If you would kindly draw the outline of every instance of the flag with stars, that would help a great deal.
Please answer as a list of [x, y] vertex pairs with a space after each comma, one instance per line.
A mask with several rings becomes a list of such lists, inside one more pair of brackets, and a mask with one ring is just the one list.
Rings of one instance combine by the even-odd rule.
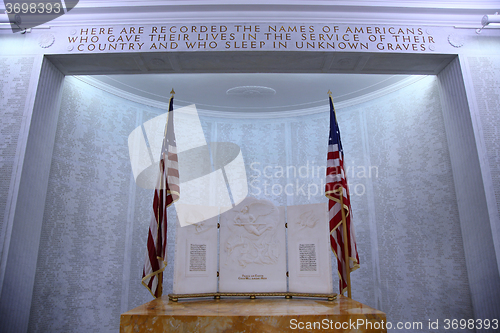
[[[327, 157], [327, 165], [325, 195], [328, 199], [330, 240], [332, 249], [337, 259], [339, 279], [339, 285], [340, 293], [343, 295], [347, 288], [347, 271], [352, 272], [359, 267], [359, 259], [352, 220], [352, 213], [350, 203], [350, 199], [347, 181], [344, 169], [344, 158], [342, 145], [332, 97], [329, 97], [330, 113], [330, 124], [329, 145]], [[343, 197], [343, 206], [345, 214], [348, 239], [344, 239], [343, 232], [342, 222], [341, 202], [340, 198], [341, 192]], [[348, 252], [348, 263], [345, 262], [344, 247], [344, 242], [347, 242]]]
[[169, 102], [169, 108], [159, 164], [159, 173], [155, 189], [153, 203], [153, 211], [148, 234], [147, 245], [147, 254], [143, 270], [142, 283], [151, 293], [156, 298], [162, 296], [163, 272], [167, 264], [166, 254], [167, 242], [167, 208], [172, 204], [179, 199], [180, 192], [177, 150], [174, 131], [173, 112], [173, 95]]

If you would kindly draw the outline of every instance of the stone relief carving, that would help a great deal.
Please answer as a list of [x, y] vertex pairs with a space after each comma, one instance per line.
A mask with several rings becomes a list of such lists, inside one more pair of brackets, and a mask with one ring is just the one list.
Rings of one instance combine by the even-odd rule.
[[[187, 209], [183, 207], [183, 214], [178, 214], [178, 219], [179, 217], [181, 227], [186, 227], [189, 232], [196, 234], [202, 233], [208, 230], [212, 225], [210, 218], [215, 213], [211, 211], [208, 211], [208, 207], [191, 205]], [[206, 218], [209, 217], [209, 219]]]
[[299, 230], [307, 227], [308, 228], [314, 228], [319, 220], [314, 211], [315, 210], [308, 210], [300, 215], [300, 218], [298, 222], [297, 222], [300, 227]]
[[246, 202], [231, 211], [234, 217], [227, 224], [230, 234], [223, 247], [228, 259], [225, 264], [230, 265], [237, 264], [245, 268], [248, 264], [262, 264], [269, 265], [276, 264], [280, 255], [280, 248], [283, 240], [277, 237], [277, 228], [279, 221], [279, 213], [276, 207], [270, 202], [263, 200], [256, 200], [250, 203]]

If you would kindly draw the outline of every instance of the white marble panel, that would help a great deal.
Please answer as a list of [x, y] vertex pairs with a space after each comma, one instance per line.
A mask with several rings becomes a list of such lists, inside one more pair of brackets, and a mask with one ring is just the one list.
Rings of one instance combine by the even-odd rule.
[[219, 292], [283, 292], [287, 291], [286, 280], [286, 240], [284, 224], [284, 210], [282, 206], [278, 208], [269, 201], [248, 197], [237, 206], [221, 215], [220, 242], [220, 275]]
[[287, 206], [288, 242], [289, 292], [296, 292], [319, 293], [333, 293], [331, 262], [331, 251], [329, 243], [329, 237], [327, 207], [326, 203]]
[[[193, 206], [189, 213], [178, 217], [180, 223], [177, 224], [176, 236], [175, 259], [173, 288], [173, 292], [177, 294], [217, 292], [217, 225], [218, 217], [217, 212], [211, 212], [215, 207], [209, 207]], [[212, 217], [207, 219], [203, 219], [203, 215]], [[191, 223], [191, 220], [202, 221], [195, 223]], [[181, 224], [181, 220], [186, 220], [182, 223]]]

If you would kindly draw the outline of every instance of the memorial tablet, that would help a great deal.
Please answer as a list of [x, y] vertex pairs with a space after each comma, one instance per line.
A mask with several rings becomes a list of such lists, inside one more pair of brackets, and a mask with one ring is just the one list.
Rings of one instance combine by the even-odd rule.
[[222, 214], [220, 218], [220, 269], [219, 292], [287, 292], [286, 277], [286, 256], [284, 211], [283, 207], [278, 208], [269, 201], [248, 197], [234, 208]]
[[333, 293], [331, 259], [331, 250], [329, 244], [329, 234], [327, 208], [327, 203], [315, 204], [291, 206], [287, 207], [288, 243], [289, 291], [303, 293]]
[[[217, 292], [217, 219], [218, 221], [217, 211], [212, 211], [217, 208], [211, 207], [193, 206], [188, 209], [182, 209], [183, 214], [178, 215], [179, 223], [177, 222], [175, 254], [174, 276], [173, 293], [178, 294], [207, 293]], [[207, 219], [203, 216], [214, 216]]]

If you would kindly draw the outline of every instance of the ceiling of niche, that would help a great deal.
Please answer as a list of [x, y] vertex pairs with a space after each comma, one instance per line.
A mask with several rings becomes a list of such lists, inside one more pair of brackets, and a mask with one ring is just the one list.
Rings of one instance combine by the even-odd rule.
[[92, 79], [114, 90], [119, 90], [121, 95], [130, 99], [144, 102], [144, 99], [166, 103], [170, 96], [171, 89], [176, 90], [175, 99], [177, 107], [195, 103], [197, 108], [207, 110], [239, 112], [237, 111], [252, 112], [294, 110], [309, 108], [327, 104], [328, 97], [327, 93], [330, 89], [335, 103], [350, 100], [355, 100], [362, 96], [376, 92], [410, 79], [410, 75], [353, 74], [257, 74], [153, 74], [109, 75], [93, 76]]

